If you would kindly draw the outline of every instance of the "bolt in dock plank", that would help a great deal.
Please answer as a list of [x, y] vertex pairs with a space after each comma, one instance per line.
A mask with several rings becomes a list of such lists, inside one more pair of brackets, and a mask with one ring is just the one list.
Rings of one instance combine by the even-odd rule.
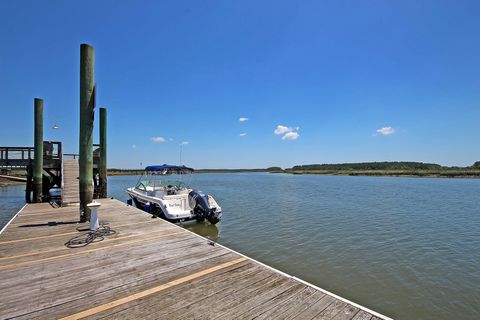
[[99, 219], [106, 222], [118, 233], [80, 248], [70, 249], [63, 244], [68, 240], [81, 234], [87, 225], [78, 223], [78, 207], [53, 208], [44, 203], [26, 205], [0, 234], [0, 318], [33, 319], [120, 319], [193, 319], [317, 319], [354, 320], [390, 319], [384, 316], [264, 265], [218, 244], [214, 245], [208, 240], [160, 219], [152, 219], [150, 215], [116, 200], [100, 199]]

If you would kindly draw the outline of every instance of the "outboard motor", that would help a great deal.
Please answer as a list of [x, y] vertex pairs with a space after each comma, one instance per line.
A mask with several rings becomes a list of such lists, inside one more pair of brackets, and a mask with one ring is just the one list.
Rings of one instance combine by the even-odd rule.
[[208, 198], [209, 196], [198, 190], [192, 190], [189, 194], [189, 202], [191, 207], [193, 207], [193, 211], [196, 216], [197, 221], [202, 221], [206, 219], [212, 224], [216, 224], [219, 220], [219, 213], [217, 213], [217, 208], [213, 207], [214, 208], [210, 207]]

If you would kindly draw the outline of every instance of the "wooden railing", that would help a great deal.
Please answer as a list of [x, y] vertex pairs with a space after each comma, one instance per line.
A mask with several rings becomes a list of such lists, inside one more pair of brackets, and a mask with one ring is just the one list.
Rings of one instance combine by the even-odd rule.
[[79, 158], [79, 154], [71, 153], [64, 153], [63, 156], [66, 157], [75, 159]]
[[[94, 159], [99, 158], [100, 146], [100, 144], [93, 144], [93, 155]], [[64, 153], [63, 156], [75, 159], [79, 158], [79, 154], [77, 153]]]
[[[34, 147], [0, 147], [0, 166], [5, 167], [27, 167], [34, 158]], [[62, 160], [62, 146], [61, 142], [51, 141], [44, 141], [44, 160]]]

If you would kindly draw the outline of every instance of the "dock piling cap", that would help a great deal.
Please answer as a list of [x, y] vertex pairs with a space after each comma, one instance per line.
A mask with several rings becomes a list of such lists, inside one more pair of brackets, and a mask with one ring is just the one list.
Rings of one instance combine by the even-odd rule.
[[97, 202], [94, 199], [91, 203], [87, 204], [87, 207], [92, 208], [96, 208], [101, 206], [101, 203]]

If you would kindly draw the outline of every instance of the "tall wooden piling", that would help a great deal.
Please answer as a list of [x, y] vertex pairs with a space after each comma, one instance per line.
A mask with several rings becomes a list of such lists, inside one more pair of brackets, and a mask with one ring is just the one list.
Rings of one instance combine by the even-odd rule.
[[81, 44], [80, 53], [80, 124], [79, 147], [79, 175], [80, 203], [80, 221], [84, 222], [90, 219], [90, 211], [86, 205], [93, 200], [93, 130], [94, 120], [95, 98], [94, 65], [94, 48], [87, 44]]
[[33, 198], [34, 202], [42, 202], [42, 192], [43, 170], [43, 100], [36, 98], [34, 100], [34, 151], [33, 174]]
[[107, 112], [106, 108], [100, 108], [100, 122], [99, 126], [100, 132], [99, 131], [100, 143], [100, 159], [98, 167], [99, 175], [99, 198], [107, 198]]

